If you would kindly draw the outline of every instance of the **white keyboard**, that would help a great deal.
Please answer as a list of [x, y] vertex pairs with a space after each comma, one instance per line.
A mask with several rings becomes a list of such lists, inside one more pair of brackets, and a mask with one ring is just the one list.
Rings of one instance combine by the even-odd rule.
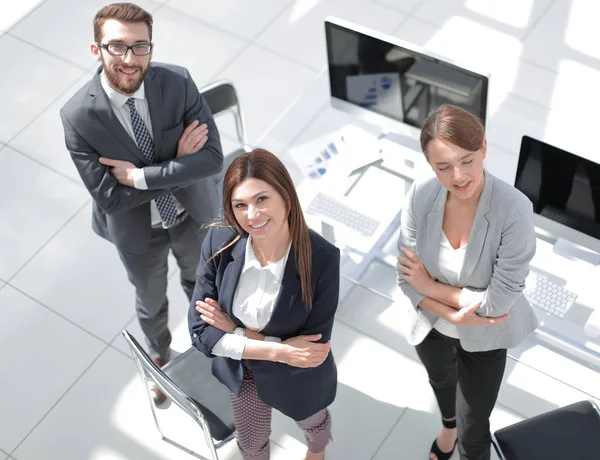
[[350, 229], [366, 237], [372, 236], [375, 232], [380, 224], [380, 222], [362, 213], [326, 194], [318, 191], [305, 212], [318, 217], [324, 217], [340, 223]]
[[530, 304], [546, 312], [559, 318], [563, 318], [578, 296], [576, 294], [555, 283], [543, 275], [531, 271], [527, 279], [524, 294]]

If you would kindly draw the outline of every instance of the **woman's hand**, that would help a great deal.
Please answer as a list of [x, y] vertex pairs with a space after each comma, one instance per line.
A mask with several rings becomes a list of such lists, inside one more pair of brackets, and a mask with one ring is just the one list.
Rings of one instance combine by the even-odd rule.
[[403, 255], [398, 256], [398, 262], [396, 265], [397, 270], [401, 278], [405, 280], [415, 291], [427, 297], [430, 297], [429, 293], [431, 288], [435, 285], [435, 281], [427, 271], [418, 257], [412, 252], [406, 248], [402, 248]]
[[480, 304], [475, 304], [475, 305], [463, 308], [452, 312], [447, 320], [457, 326], [485, 326], [499, 324], [503, 322], [511, 316], [508, 314], [498, 317], [493, 318], [489, 317], [482, 317], [476, 314], [476, 312], [480, 306]]
[[218, 302], [210, 298], [206, 298], [204, 302], [200, 301], [196, 301], [196, 309], [200, 314], [201, 319], [210, 325], [226, 333], [232, 333], [237, 326], [226, 313], [221, 310]]
[[312, 368], [321, 365], [327, 357], [330, 351], [330, 342], [324, 344], [314, 343], [322, 338], [321, 334], [294, 337], [283, 342], [284, 348], [280, 360], [293, 367], [306, 368]]

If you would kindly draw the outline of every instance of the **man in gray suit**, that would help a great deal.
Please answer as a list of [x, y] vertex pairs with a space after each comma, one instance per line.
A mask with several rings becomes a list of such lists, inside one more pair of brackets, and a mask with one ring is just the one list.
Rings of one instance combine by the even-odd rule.
[[[181, 271], [181, 284], [190, 299], [195, 283], [195, 270], [199, 260], [201, 241], [200, 226], [216, 218], [218, 214], [217, 195], [214, 178], [210, 177], [221, 170], [223, 163], [219, 134], [208, 106], [185, 68], [150, 62], [152, 54], [152, 15], [132, 3], [110, 4], [99, 11], [94, 20], [94, 42], [91, 46], [92, 55], [102, 64], [95, 76], [66, 103], [61, 112], [67, 147], [85, 185], [94, 199], [92, 229], [100, 236], [114, 243], [136, 291], [136, 311], [153, 360], [160, 366], [168, 361], [171, 336], [168, 329], [167, 258], [169, 250], [173, 251]], [[165, 397], [157, 388], [153, 388], [155, 402], [161, 403]]]

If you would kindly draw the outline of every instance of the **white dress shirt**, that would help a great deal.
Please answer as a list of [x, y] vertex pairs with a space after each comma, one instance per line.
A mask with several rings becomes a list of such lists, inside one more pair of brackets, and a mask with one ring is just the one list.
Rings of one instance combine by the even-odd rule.
[[[245, 250], [245, 262], [238, 283], [234, 297], [232, 309], [233, 315], [241, 321], [248, 330], [261, 331], [270, 321], [280, 289], [291, 245], [290, 243], [284, 258], [262, 267], [253, 250], [250, 237], [248, 237]], [[242, 359], [243, 352], [248, 338], [228, 332], [213, 346], [212, 353], [217, 356], [223, 356], [238, 360]], [[281, 342], [279, 338], [266, 336], [265, 340]]]
[[[456, 285], [464, 262], [467, 244], [457, 249], [453, 248], [443, 230], [440, 243], [439, 258], [439, 267], [441, 272], [446, 278], [451, 285]], [[459, 339], [458, 331], [456, 326], [440, 317], [435, 324], [434, 327], [437, 331], [449, 337]]]
[[[109, 99], [111, 107], [116, 117], [127, 132], [137, 145], [131, 119], [130, 109], [125, 103], [130, 97], [134, 98], [136, 110], [146, 127], [151, 138], [154, 140], [153, 132], [148, 104], [145, 94], [144, 81], [138, 90], [131, 96], [125, 95], [115, 90], [109, 85], [104, 72], [101, 72], [101, 84]], [[136, 168], [133, 173], [134, 187], [137, 189], [148, 190], [143, 168]], [[155, 200], [152, 200], [150, 204], [151, 208], [151, 219], [152, 225], [161, 224], [161, 220]], [[184, 209], [178, 201], [173, 197], [175, 203], [179, 215]]]

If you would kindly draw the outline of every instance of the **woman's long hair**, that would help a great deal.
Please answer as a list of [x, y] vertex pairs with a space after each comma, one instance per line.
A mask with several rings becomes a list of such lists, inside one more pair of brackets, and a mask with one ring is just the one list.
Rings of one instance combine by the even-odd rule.
[[233, 192], [237, 186], [247, 179], [252, 178], [262, 180], [274, 188], [282, 196], [288, 215], [288, 223], [298, 271], [300, 277], [302, 298], [308, 309], [312, 309], [311, 272], [312, 256], [309, 230], [303, 214], [293, 181], [283, 163], [273, 154], [263, 149], [255, 149], [251, 152], [242, 154], [233, 161], [225, 173], [223, 184], [223, 219], [227, 225], [236, 230], [237, 236], [227, 245], [219, 250], [213, 257], [234, 244], [246, 233], [236, 220], [231, 201]]

